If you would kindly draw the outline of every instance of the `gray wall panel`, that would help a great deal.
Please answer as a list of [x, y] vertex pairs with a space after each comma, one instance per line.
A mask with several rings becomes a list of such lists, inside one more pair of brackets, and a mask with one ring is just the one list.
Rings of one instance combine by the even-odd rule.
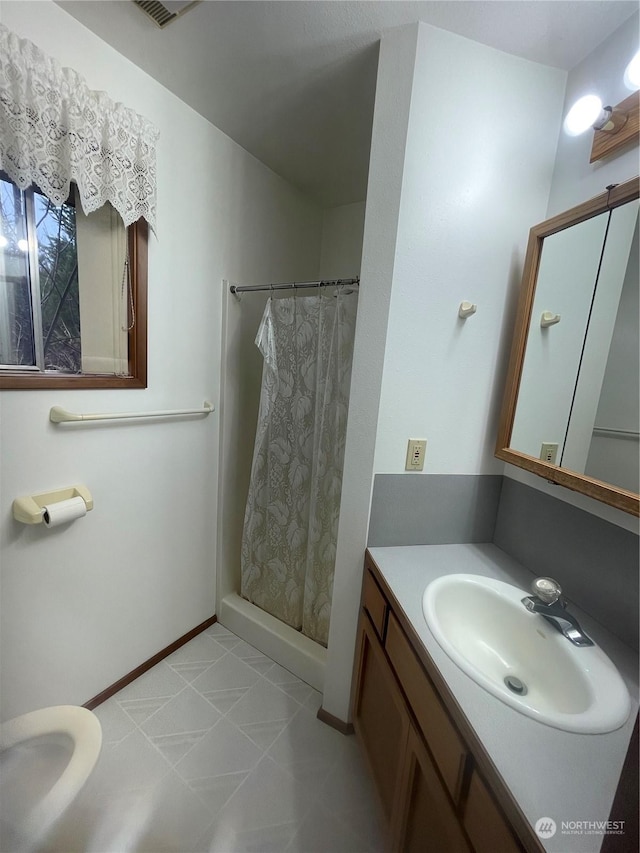
[[639, 545], [639, 540], [635, 534], [567, 503], [505, 476], [493, 542], [539, 576], [551, 576], [559, 581], [567, 598], [575, 602], [631, 647], [638, 649]]
[[493, 540], [495, 521], [503, 478], [499, 475], [449, 475], [408, 473], [404, 474], [376, 474], [374, 484], [368, 540], [368, 546], [380, 546], [488, 542]]

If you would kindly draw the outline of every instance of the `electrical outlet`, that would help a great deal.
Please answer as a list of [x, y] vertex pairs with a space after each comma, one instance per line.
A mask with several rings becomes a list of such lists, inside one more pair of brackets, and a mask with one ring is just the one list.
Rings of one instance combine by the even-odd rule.
[[556, 463], [559, 444], [554, 442], [544, 442], [541, 446], [540, 459], [545, 462], [555, 465]]
[[409, 439], [408, 443], [406, 459], [405, 470], [410, 471], [422, 471], [424, 466], [424, 460], [426, 452], [426, 440]]

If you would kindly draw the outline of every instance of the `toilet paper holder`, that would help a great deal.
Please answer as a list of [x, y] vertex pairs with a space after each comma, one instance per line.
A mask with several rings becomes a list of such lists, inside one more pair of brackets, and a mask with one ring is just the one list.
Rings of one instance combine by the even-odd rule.
[[93, 510], [93, 499], [87, 487], [82, 485], [75, 485], [70, 487], [60, 489], [49, 492], [20, 497], [15, 499], [12, 504], [13, 516], [17, 521], [27, 524], [37, 524], [42, 522], [44, 507], [56, 503], [80, 496], [85, 502], [87, 511]]

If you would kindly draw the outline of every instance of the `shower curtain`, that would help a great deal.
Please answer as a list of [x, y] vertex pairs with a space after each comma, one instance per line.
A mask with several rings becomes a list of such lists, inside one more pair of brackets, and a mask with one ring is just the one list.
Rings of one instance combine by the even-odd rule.
[[241, 550], [241, 596], [318, 642], [327, 645], [333, 582], [357, 300], [357, 292], [345, 292], [340, 288], [320, 288], [319, 295], [306, 297], [269, 298], [255, 341], [264, 359], [259, 414]]

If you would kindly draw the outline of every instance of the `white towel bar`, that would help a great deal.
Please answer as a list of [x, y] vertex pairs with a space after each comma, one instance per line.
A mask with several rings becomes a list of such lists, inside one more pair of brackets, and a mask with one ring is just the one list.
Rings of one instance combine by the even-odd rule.
[[215, 410], [213, 405], [205, 400], [203, 408], [156, 411], [147, 412], [113, 413], [88, 413], [82, 414], [70, 412], [59, 406], [52, 407], [50, 411], [50, 421], [54, 423], [77, 422], [104, 420], [116, 420], [150, 418], [160, 418], [199, 414], [208, 415]]

